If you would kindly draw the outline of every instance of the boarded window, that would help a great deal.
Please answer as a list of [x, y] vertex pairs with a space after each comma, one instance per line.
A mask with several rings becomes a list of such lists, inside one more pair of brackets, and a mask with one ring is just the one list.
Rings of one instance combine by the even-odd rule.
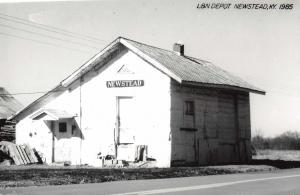
[[185, 115], [192, 115], [193, 117], [194, 113], [194, 109], [195, 111], [194, 106], [194, 102], [192, 101], [185, 101]]
[[59, 132], [67, 132], [67, 126], [66, 122], [60, 122], [59, 125]]
[[196, 131], [198, 129], [195, 129], [195, 106], [194, 101], [188, 100], [189, 101], [184, 101], [184, 107], [183, 112], [184, 110], [183, 121], [183, 125], [181, 129], [182, 130]]

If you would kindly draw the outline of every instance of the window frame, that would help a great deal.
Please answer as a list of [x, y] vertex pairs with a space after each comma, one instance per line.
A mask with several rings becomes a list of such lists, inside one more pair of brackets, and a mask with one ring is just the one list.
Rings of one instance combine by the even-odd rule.
[[184, 114], [190, 116], [194, 116], [195, 114], [195, 105], [194, 101], [190, 100], [185, 100], [184, 103]]
[[[59, 122], [58, 127], [58, 132], [61, 133], [67, 133], [67, 122]], [[64, 127], [64, 129], [62, 129], [62, 124]]]

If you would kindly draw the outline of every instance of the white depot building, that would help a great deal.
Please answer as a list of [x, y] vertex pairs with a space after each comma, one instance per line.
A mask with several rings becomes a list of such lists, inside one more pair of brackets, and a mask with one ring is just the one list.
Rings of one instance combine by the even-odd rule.
[[165, 167], [187, 165], [201, 165], [231, 163], [241, 163], [251, 161], [251, 138], [249, 92], [261, 94], [266, 93], [259, 89], [206, 61], [184, 55], [184, 45], [174, 44], [174, 51], [169, 51], [124, 38], [120, 37], [111, 43], [103, 50], [61, 82], [53, 89], [16, 114], [12, 119], [16, 121], [16, 144], [28, 144], [39, 152], [46, 163], [69, 161], [73, 165], [84, 164], [100, 166], [99, 156], [109, 156], [115, 159], [129, 162], [146, 161], [150, 159], [156, 162], [156, 167]]

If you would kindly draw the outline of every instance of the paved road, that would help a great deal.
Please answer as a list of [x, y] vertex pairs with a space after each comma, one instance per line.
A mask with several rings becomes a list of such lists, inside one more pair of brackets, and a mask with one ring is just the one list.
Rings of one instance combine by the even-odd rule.
[[40, 194], [44, 195], [53, 194], [82, 194], [86, 195], [91, 194], [107, 194], [122, 195], [145, 194], [182, 194], [186, 195], [193, 194], [203, 194], [207, 195], [214, 194], [231, 194], [229, 195], [241, 194], [252, 195], [263, 194], [293, 195], [300, 194], [300, 169], [291, 169], [289, 170], [283, 170], [272, 172], [261, 173], [241, 174], [207, 176], [191, 177], [166, 179], [146, 180], [113, 182], [96, 184], [83, 184], [77, 185], [55, 186], [38, 187], [16, 188], [0, 190], [0, 194]]

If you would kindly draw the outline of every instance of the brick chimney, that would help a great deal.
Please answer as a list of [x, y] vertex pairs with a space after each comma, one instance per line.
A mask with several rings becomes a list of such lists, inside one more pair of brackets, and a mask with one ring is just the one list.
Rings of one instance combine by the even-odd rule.
[[184, 54], [184, 45], [179, 43], [175, 43], [173, 46], [173, 51], [174, 51], [179, 55], [183, 56]]

